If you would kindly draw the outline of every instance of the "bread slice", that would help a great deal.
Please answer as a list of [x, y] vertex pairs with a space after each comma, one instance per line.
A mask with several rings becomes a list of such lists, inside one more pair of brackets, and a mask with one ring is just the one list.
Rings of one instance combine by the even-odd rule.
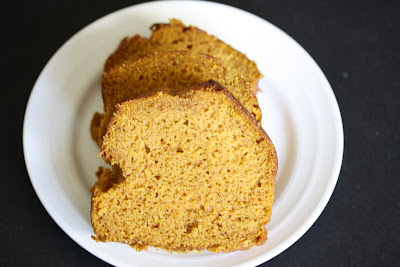
[[[224, 68], [216, 58], [205, 55], [192, 55], [183, 51], [179, 52], [170, 52], [162, 53], [146, 57], [120, 65], [116, 67], [104, 75], [102, 82], [102, 91], [104, 103], [104, 115], [98, 130], [98, 143], [101, 145], [104, 133], [114, 110], [116, 104], [132, 99], [144, 93], [150, 93], [155, 91], [162, 87], [167, 87], [172, 95], [187, 87], [212, 79], [218, 82], [227, 88], [230, 93], [255, 117], [258, 122], [261, 122], [261, 113], [256, 96], [247, 83], [241, 77], [228, 75]], [[96, 131], [92, 126], [92, 132]]]
[[[169, 251], [185, 252], [195, 250], [209, 250], [215, 252], [226, 252], [245, 249], [264, 243], [267, 238], [266, 225], [270, 219], [274, 193], [274, 182], [277, 169], [277, 158], [274, 146], [269, 137], [247, 110], [222, 86], [212, 80], [180, 92], [175, 96], [162, 92], [128, 101], [119, 104], [109, 124], [102, 147], [102, 157], [115, 166], [120, 166], [121, 173], [115, 170], [103, 171], [102, 175], [114, 177], [104, 179], [108, 181], [114, 179], [110, 188], [110, 183], [98, 182], [93, 188], [91, 219], [97, 241], [127, 243], [139, 250], [152, 246]], [[126, 178], [116, 179], [119, 175]]]
[[99, 129], [101, 122], [103, 119], [103, 114], [99, 113], [100, 112], [95, 112], [92, 118], [90, 127], [90, 131], [92, 139], [96, 141], [98, 140], [99, 133]]
[[109, 56], [105, 63], [105, 71], [107, 72], [112, 68], [125, 62], [138, 59], [139, 58], [156, 52], [177, 51], [188, 51], [194, 54], [207, 54], [220, 59], [223, 65], [232, 76], [241, 75], [246, 81], [250, 83], [251, 87], [256, 90], [258, 82], [262, 75], [259, 71], [255, 62], [248, 59], [245, 54], [238, 51], [229, 45], [223, 42], [216, 37], [205, 32], [196, 27], [192, 26], [186, 27], [180, 20], [172, 19], [169, 24], [155, 24], [151, 27], [152, 35], [149, 39], [136, 35], [130, 38], [123, 39], [115, 52]]

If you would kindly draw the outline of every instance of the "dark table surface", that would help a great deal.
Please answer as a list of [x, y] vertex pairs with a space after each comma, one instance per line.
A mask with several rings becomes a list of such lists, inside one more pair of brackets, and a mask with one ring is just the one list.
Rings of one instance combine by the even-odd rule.
[[[331, 84], [340, 107], [344, 126], [345, 146], [343, 164], [336, 188], [326, 208], [312, 227], [294, 245], [262, 266], [400, 266], [400, 182], [400, 142], [399, 138], [400, 92], [400, 5], [398, 1], [344, 1], [340, 0], [318, 1], [271, 0], [267, 1], [221, 1], [259, 16], [272, 23], [290, 35], [306, 49], [320, 66]], [[2, 103], [2, 151], [1, 156], [3, 187], [0, 196], [1, 215], [0, 220], [0, 266], [104, 266], [108, 265], [82, 248], [67, 236], [56, 224], [42, 206], [31, 185], [24, 162], [22, 143], [22, 127], [25, 108], [34, 83], [45, 64], [62, 44], [87, 24], [111, 12], [138, 2], [134, 1], [1, 1], [0, 6], [2, 61], [1, 67]]]

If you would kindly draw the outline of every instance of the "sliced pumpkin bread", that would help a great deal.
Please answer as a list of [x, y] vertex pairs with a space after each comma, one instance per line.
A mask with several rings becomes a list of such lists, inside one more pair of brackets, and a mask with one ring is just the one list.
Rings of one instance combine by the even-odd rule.
[[250, 60], [242, 53], [220, 40], [215, 36], [208, 33], [194, 26], [186, 26], [179, 20], [175, 19], [171, 19], [169, 24], [155, 24], [151, 27], [152, 35], [149, 39], [136, 35], [130, 38], [123, 39], [115, 52], [109, 56], [105, 63], [105, 73], [114, 67], [128, 61], [135, 60], [141, 57], [156, 53], [170, 51], [188, 51], [193, 54], [207, 54], [215, 57], [219, 59], [230, 74], [234, 76], [241, 75], [251, 86], [256, 91], [258, 82], [262, 75], [259, 71], [255, 62]]
[[91, 219], [97, 240], [107, 242], [120, 242], [129, 244], [139, 250], [149, 247], [155, 247], [170, 251], [185, 252], [195, 250], [209, 250], [215, 252], [225, 252], [248, 249], [253, 246], [263, 244], [267, 238], [267, 232], [265, 226], [270, 220], [274, 194], [274, 182], [277, 169], [277, 157], [273, 143], [251, 114], [223, 87], [213, 80], [178, 92], [174, 97], [165, 90], [118, 104], [116, 110], [109, 123], [102, 146], [102, 155], [105, 160], [118, 167], [101, 173], [105, 178], [98, 181], [93, 188]]
[[92, 132], [98, 132], [98, 142], [100, 146], [110, 119], [114, 111], [115, 105], [134, 98], [144, 93], [150, 93], [155, 91], [162, 87], [168, 87], [171, 94], [175, 94], [181, 90], [190, 86], [196, 84], [212, 79], [224, 86], [255, 118], [259, 122], [261, 122], [261, 113], [256, 96], [248, 84], [241, 77], [229, 75], [221, 64], [216, 58], [205, 55], [192, 55], [187, 52], [182, 51], [176, 52], [177, 51], [157, 54], [145, 57], [117, 66], [105, 74], [102, 83], [102, 92], [104, 103], [104, 114], [100, 122], [99, 129], [96, 129], [96, 124], [92, 123]]

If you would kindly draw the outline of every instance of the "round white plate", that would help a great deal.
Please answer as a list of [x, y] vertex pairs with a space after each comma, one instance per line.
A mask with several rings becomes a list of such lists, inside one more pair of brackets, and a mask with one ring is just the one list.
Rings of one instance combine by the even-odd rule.
[[[41, 73], [32, 91], [25, 114], [23, 138], [26, 164], [33, 186], [43, 205], [58, 225], [77, 243], [96, 256], [114, 265], [197, 266], [253, 266], [265, 262], [283, 251], [295, 242], [311, 227], [326, 205], [334, 189], [340, 170], [343, 151], [343, 131], [341, 117], [333, 91], [321, 70], [301, 46], [279, 29], [262, 19], [239, 9], [216, 3], [192, 1], [161, 1], [136, 5], [113, 13], [94, 22], [76, 34], [58, 50]], [[247, 54], [249, 58], [256, 61], [260, 70], [266, 76], [258, 83], [262, 91], [257, 94], [263, 114], [263, 126], [275, 144], [278, 155], [279, 169], [276, 181], [276, 191], [272, 219], [267, 226], [269, 240], [263, 245], [246, 251], [213, 254], [209, 252], [182, 254], [173, 254], [152, 248], [147, 251], [137, 252], [127, 245], [112, 243], [97, 243], [90, 238], [93, 233], [90, 221], [90, 207], [91, 195], [88, 189], [96, 182], [95, 171], [104, 162], [97, 156], [99, 149], [90, 136], [89, 126], [93, 113], [102, 110], [100, 85], [104, 60], [112, 53], [123, 37], [138, 34], [150, 36], [149, 28], [153, 23], [168, 22], [168, 18], [179, 18], [186, 24], [195, 25], [216, 36], [237, 49]]]

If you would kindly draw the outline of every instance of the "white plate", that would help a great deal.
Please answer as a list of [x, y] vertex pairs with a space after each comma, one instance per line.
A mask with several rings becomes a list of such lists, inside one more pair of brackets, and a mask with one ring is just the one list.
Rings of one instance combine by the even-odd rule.
[[[23, 138], [26, 164], [33, 186], [43, 205], [59, 226], [77, 243], [96, 256], [114, 265], [205, 266], [258, 265], [277, 255], [294, 243], [311, 227], [326, 205], [334, 189], [340, 170], [343, 151], [343, 133], [341, 117], [335, 97], [327, 80], [318, 66], [300, 45], [276, 27], [256, 16], [235, 8], [210, 2], [162, 1], [136, 5], [113, 13], [100, 19], [83, 29], [62, 46], [48, 63], [40, 75], [32, 91], [25, 114]], [[230, 253], [172, 254], [154, 249], [138, 253], [127, 245], [112, 243], [97, 243], [90, 238], [93, 233], [90, 221], [90, 188], [96, 180], [94, 173], [103, 162], [97, 155], [99, 150], [90, 137], [89, 126], [93, 112], [102, 110], [100, 86], [104, 61], [123, 37], [137, 34], [150, 35], [149, 27], [155, 22], [167, 22], [169, 18], [180, 18], [184, 23], [196, 25], [243, 52], [258, 63], [259, 70], [266, 76], [259, 83], [262, 92], [257, 94], [263, 114], [263, 126], [275, 144], [278, 153], [279, 169], [276, 181], [276, 193], [271, 222], [267, 226], [270, 239], [263, 245], [249, 250]]]

